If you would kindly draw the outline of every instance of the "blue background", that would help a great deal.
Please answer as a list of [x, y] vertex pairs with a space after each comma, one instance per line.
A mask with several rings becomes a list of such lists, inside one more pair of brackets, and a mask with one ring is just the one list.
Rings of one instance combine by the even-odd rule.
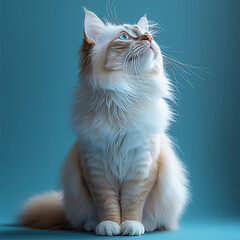
[[[191, 1], [187, 0], [138, 0], [104, 1], [90, 0], [86, 1], [74, 0], [1, 0], [1, 126], [0, 221], [6, 237], [32, 237], [60, 239], [63, 235], [74, 238], [82, 237], [80, 233], [61, 233], [19, 229], [6, 223], [13, 224], [19, 208], [28, 197], [52, 189], [58, 189], [59, 171], [64, 158], [75, 139], [69, 123], [72, 90], [77, 80], [77, 53], [83, 37], [83, 5], [102, 18], [107, 16], [107, 11], [114, 2], [121, 23], [136, 23], [141, 16], [147, 12], [148, 18], [157, 21], [164, 30], [155, 38], [165, 52], [185, 63], [195, 66], [205, 67], [209, 74], [194, 68], [186, 69], [189, 73], [193, 70], [195, 74], [187, 75], [194, 88], [175, 71], [177, 81], [172, 77], [174, 83], [177, 89], [176, 93], [178, 101], [175, 107], [178, 114], [177, 122], [173, 124], [171, 132], [181, 149], [180, 154], [187, 167], [191, 184], [192, 200], [182, 220], [182, 230], [175, 232], [153, 233], [145, 235], [145, 238], [183, 239], [214, 239], [237, 239], [237, 225], [240, 230], [240, 149], [239, 145], [240, 99], [239, 89], [240, 85], [240, 68], [239, 64], [240, 50], [240, 1], [206, 0]], [[90, 234], [84, 233], [83, 238], [93, 238]]]

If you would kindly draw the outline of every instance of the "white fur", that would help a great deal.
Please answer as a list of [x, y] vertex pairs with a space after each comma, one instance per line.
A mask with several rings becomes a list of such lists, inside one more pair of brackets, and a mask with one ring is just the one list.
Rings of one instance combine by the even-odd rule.
[[99, 35], [103, 30], [104, 29], [104, 25], [100, 19], [92, 12], [88, 11], [86, 11], [84, 22], [84, 29], [85, 35], [87, 38], [89, 42], [95, 42], [97, 39]]
[[[167, 136], [163, 134], [162, 138], [157, 137], [153, 140], [158, 148], [161, 145], [165, 152], [164, 166], [159, 174], [158, 181], [159, 186], [151, 191], [149, 194], [144, 207], [143, 216], [143, 224], [147, 232], [156, 230], [163, 226], [170, 230], [176, 229], [178, 225], [178, 221], [187, 202], [188, 195], [186, 185], [187, 187], [187, 181], [185, 177], [185, 171], [181, 163], [174, 153], [172, 149], [171, 143]], [[65, 213], [68, 219], [75, 228], [80, 229], [91, 230], [95, 229], [97, 222], [96, 207], [89, 194], [86, 189], [82, 187], [81, 176], [75, 166], [75, 164], [79, 158], [75, 155], [70, 153], [63, 168], [65, 177], [71, 181], [70, 185], [65, 178], [64, 185]], [[128, 177], [134, 176], [136, 171], [141, 171], [145, 172], [146, 167], [138, 169], [136, 164], [133, 169], [131, 167], [131, 163], [127, 163], [130, 165], [126, 172], [127, 172]], [[77, 142], [71, 151], [73, 153], [79, 154], [79, 147]], [[105, 172], [109, 179], [111, 179], [112, 170], [109, 170], [115, 166], [111, 166], [111, 168], [106, 169]], [[133, 190], [128, 194], [134, 194], [134, 189]], [[144, 165], [143, 161], [138, 162]], [[115, 170], [118, 174], [117, 166]], [[98, 160], [94, 163], [98, 164]]]
[[[92, 50], [92, 73], [86, 76], [82, 76], [75, 94], [75, 101], [73, 107], [73, 119], [74, 129], [79, 140], [75, 144], [69, 154], [63, 167], [63, 176], [62, 181], [64, 188], [64, 210], [67, 218], [75, 229], [95, 230], [98, 235], [118, 235], [120, 231], [120, 225], [107, 220], [98, 224], [97, 209], [93, 199], [87, 188], [79, 167], [80, 152], [84, 152], [85, 165], [90, 169], [90, 175], [94, 176], [93, 181], [97, 184], [101, 185], [98, 171], [103, 171], [107, 181], [111, 182], [114, 187], [118, 188], [118, 184], [123, 183], [125, 179], [134, 179], [136, 175], [144, 179], [149, 177], [150, 170], [162, 150], [164, 157], [163, 166], [159, 174], [157, 182], [153, 187], [157, 188], [151, 190], [146, 200], [143, 213], [143, 224], [135, 221], [126, 221], [121, 224], [122, 233], [128, 235], [140, 235], [147, 231], [152, 231], [164, 226], [168, 229], [176, 228], [187, 200], [187, 182], [182, 164], [175, 154], [171, 143], [166, 133], [171, 117], [171, 112], [165, 99], [171, 98], [170, 84], [164, 73], [161, 52], [155, 41], [151, 43], [154, 50], [138, 56], [137, 63], [140, 67], [137, 76], [130, 71], [126, 74], [122, 71], [105, 71], [106, 47], [110, 41], [118, 35], [125, 27], [108, 24], [103, 26], [94, 15], [90, 14], [85, 23], [85, 30], [88, 37], [94, 40], [95, 44]], [[99, 32], [87, 28], [97, 25], [102, 27]], [[147, 27], [145, 18], [138, 23]], [[145, 47], [148, 48], [150, 43], [146, 40]], [[129, 194], [133, 194], [135, 190], [133, 189]], [[129, 62], [129, 69], [133, 67]]]
[[121, 227], [116, 222], [110, 221], [102, 221], [104, 222], [100, 222], [96, 227], [96, 234], [99, 235], [105, 235], [109, 236], [120, 235], [121, 231]]
[[169, 230], [176, 229], [178, 226], [178, 221], [183, 211], [188, 199], [188, 192], [187, 187], [188, 183], [185, 176], [186, 172], [182, 164], [174, 153], [171, 142], [166, 135], [164, 135], [161, 142], [162, 148], [165, 156], [162, 169], [159, 173], [157, 185], [150, 193], [147, 198], [143, 213], [143, 223], [145, 227], [146, 231], [152, 231], [158, 229], [162, 226], [165, 226]]
[[131, 221], [127, 220], [122, 223], [121, 222], [121, 227], [122, 235], [139, 236], [143, 234], [145, 230], [144, 231], [144, 226], [141, 222], [137, 221]]
[[[187, 199], [186, 181], [184, 168], [172, 149], [171, 143], [165, 133], [171, 118], [171, 113], [165, 98], [171, 98], [169, 82], [164, 73], [160, 49], [154, 41], [153, 46], [159, 54], [155, 60], [148, 56], [139, 63], [144, 72], [139, 72], [139, 76], [125, 75], [120, 71], [104, 72], [104, 67], [105, 49], [107, 45], [124, 27], [108, 24], [98, 38], [92, 52], [93, 73], [85, 79], [82, 79], [76, 92], [76, 100], [74, 106], [74, 120], [75, 130], [81, 143], [81, 148], [85, 153], [88, 168], [96, 167], [105, 173], [107, 179], [111, 182], [122, 181], [133, 178], [137, 173], [141, 173], [143, 178], [147, 178], [153, 162], [160, 153], [160, 149], [164, 149], [165, 153], [164, 165], [158, 177], [159, 189], [150, 192], [145, 204], [143, 216], [143, 223], [147, 231], [152, 231], [164, 225], [167, 229], [173, 229], [177, 227], [177, 223]], [[74, 224], [79, 226], [86, 218], [81, 209], [65, 204], [67, 215]], [[126, 222], [122, 224], [124, 233], [132, 235], [139, 235], [144, 232], [144, 228], [132, 222]], [[97, 169], [93, 168], [92, 173], [95, 183], [99, 182]], [[83, 195], [77, 184], [73, 184], [71, 188], [77, 188], [79, 199]], [[146, 18], [142, 18], [138, 24], [147, 27]], [[69, 211], [79, 215], [74, 222]], [[88, 206], [83, 211], [91, 211], [92, 206]], [[74, 172], [64, 174], [69, 175], [74, 179]], [[73, 196], [65, 196], [66, 201]], [[159, 74], [150, 74], [154, 70]], [[129, 194], [134, 194], [133, 188]], [[93, 223], [92, 218], [88, 220]]]
[[[152, 165], [153, 160], [158, 155], [163, 144], [165, 145], [165, 164], [159, 176], [158, 180], [161, 187], [155, 192], [151, 191], [144, 207], [143, 223], [147, 231], [152, 231], [164, 225], [167, 229], [173, 229], [177, 227], [177, 223], [187, 199], [187, 192], [186, 188], [187, 182], [184, 175], [184, 169], [176, 156], [168, 139], [165, 133], [171, 118], [171, 113], [165, 98], [171, 98], [168, 78], [166, 78], [162, 64], [162, 59], [159, 48], [159, 56], [153, 63], [151, 58], [147, 58], [146, 62], [141, 62], [142, 68], [146, 70], [144, 73], [140, 73], [139, 77], [127, 76], [120, 72], [103, 72], [104, 65], [101, 65], [105, 56], [103, 50], [108, 42], [121, 30], [122, 26], [107, 25], [106, 30], [99, 38], [99, 43], [93, 47], [92, 61], [94, 72], [86, 79], [82, 79], [76, 92], [76, 101], [74, 105], [74, 120], [75, 130], [81, 143], [81, 148], [86, 154], [88, 168], [96, 166], [104, 172], [109, 182], [121, 181], [133, 178], [137, 173], [141, 173], [143, 178], [147, 178]], [[75, 226], [85, 221], [81, 209], [73, 209], [74, 214], [79, 214], [80, 221], [74, 223]], [[135, 233], [127, 223], [123, 224], [126, 233]], [[99, 182], [98, 174], [94, 168], [92, 174], [96, 184]], [[68, 212], [74, 207], [65, 204], [69, 220], [73, 220]], [[136, 228], [136, 234], [142, 234], [142, 229]], [[150, 73], [154, 69], [159, 73], [154, 75]], [[81, 191], [78, 187], [78, 196], [82, 195]], [[71, 172], [70, 174], [72, 179], [74, 174]], [[71, 195], [65, 197], [71, 199]], [[84, 209], [91, 209], [90, 206]], [[106, 40], [101, 42], [101, 38]], [[76, 189], [78, 185], [74, 185]]]
[[64, 208], [67, 219], [69, 220], [72, 226], [76, 229], [82, 230], [83, 229], [87, 231], [95, 230], [98, 221], [97, 216], [97, 210], [93, 200], [84, 184], [83, 177], [79, 171], [79, 145], [77, 141], [73, 146], [67, 157], [65, 162], [62, 168], [62, 181], [64, 189]]
[[145, 16], [143, 17], [138, 21], [137, 25], [142, 29], [147, 32], [149, 31], [148, 21], [146, 17]]

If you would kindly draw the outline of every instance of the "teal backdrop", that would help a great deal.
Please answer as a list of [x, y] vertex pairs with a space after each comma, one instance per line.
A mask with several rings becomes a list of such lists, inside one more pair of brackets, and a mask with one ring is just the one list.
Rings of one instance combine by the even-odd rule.
[[[64, 159], [75, 139], [69, 122], [72, 90], [77, 81], [78, 69], [78, 50], [83, 38], [83, 30], [84, 6], [93, 11], [101, 18], [107, 17], [110, 8], [114, 15], [114, 5], [121, 23], [136, 23], [143, 14], [147, 13], [148, 18], [158, 22], [163, 30], [157, 34], [156, 39], [165, 53], [192, 67], [184, 64], [180, 69], [166, 64], [171, 71], [172, 80], [176, 88], [177, 103], [174, 107], [178, 114], [177, 121], [172, 125], [171, 133], [179, 146], [179, 154], [187, 167], [191, 185], [192, 199], [182, 220], [182, 229], [176, 232], [147, 234], [144, 238], [158, 238], [162, 233], [162, 239], [188, 239], [201, 239], [201, 228], [213, 238], [220, 239], [227, 234], [229, 239], [235, 239], [240, 230], [240, 126], [240, 13], [240, 1], [228, 0], [122, 0], [118, 1], [92, 0], [0, 0], [1, 16], [1, 94], [1, 147], [0, 192], [0, 221], [6, 237], [19, 237], [19, 228], [6, 224], [13, 224], [20, 207], [27, 198], [35, 194], [59, 188], [59, 171]], [[43, 237], [60, 239], [65, 234], [36, 232], [32, 231], [29, 236], [37, 238], [38, 234]], [[78, 238], [80, 233], [68, 234], [68, 238]], [[84, 233], [85, 238], [95, 236]], [[182, 74], [187, 71], [187, 79]], [[187, 236], [184, 229], [188, 229]]]

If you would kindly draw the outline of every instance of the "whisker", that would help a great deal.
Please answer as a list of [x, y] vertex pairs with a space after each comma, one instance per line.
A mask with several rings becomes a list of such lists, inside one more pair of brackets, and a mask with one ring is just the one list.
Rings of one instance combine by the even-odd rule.
[[[124, 70], [125, 68], [126, 72], [127, 73], [127, 67], [124, 66], [126, 66], [128, 61], [135, 55], [136, 55], [137, 52], [142, 49], [143, 46], [141, 45], [137, 45], [133, 47], [131, 52], [129, 52], [126, 56], [124, 60], [123, 67]], [[134, 62], [133, 60], [133, 64], [134, 66]], [[128, 77], [128, 74], [126, 74], [127, 75]]]
[[202, 76], [197, 73], [193, 70], [198, 70], [205, 73], [212, 74], [203, 68], [198, 67], [189, 65], [190, 64], [185, 64], [179, 61], [179, 60], [172, 56], [168, 56], [166, 53], [162, 52], [162, 55], [166, 64], [167, 64], [172, 67], [177, 74], [191, 85], [191, 87], [198, 86], [198, 84], [194, 83], [193, 83], [190, 81], [188, 76], [193, 75], [194, 75], [200, 79], [203, 80], [205, 80]]
[[114, 20], [111, 8], [111, 2], [112, 1], [108, 0], [106, 4], [106, 7], [107, 15], [111, 23], [112, 22], [114, 25], [115, 21], [116, 20]]
[[175, 87], [176, 87], [177, 92], [179, 93], [178, 85], [181, 85], [179, 86], [184, 87], [178, 80], [174, 71], [174, 70], [171, 69], [171, 65], [166, 65], [165, 63], [164, 67], [168, 70], [166, 71], [170, 73], [169, 74], [173, 77], [176, 82], [177, 86], [173, 85]]
[[117, 14], [117, 8], [121, 0], [119, 0], [114, 7], [114, 16], [118, 25], [120, 25], [120, 21]]
[[206, 80], [203, 78], [198, 74], [191, 69], [193, 69], [198, 70], [205, 73], [209, 74], [214, 75], [214, 74], [210, 72], [205, 70], [207, 68], [194, 66], [193, 65], [185, 64], [179, 61], [179, 60], [172, 56], [169, 56], [171, 57], [167, 57], [169, 58], [174, 62], [179, 65], [180, 65], [184, 67], [193, 74], [199, 78], [203, 80]]

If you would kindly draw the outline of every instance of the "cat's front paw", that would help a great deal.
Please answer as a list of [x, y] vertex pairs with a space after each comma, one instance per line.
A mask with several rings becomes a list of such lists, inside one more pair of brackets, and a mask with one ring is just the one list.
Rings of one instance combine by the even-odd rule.
[[96, 230], [95, 231], [97, 235], [105, 236], [109, 236], [120, 235], [121, 231], [121, 228], [119, 224], [115, 222], [111, 221], [104, 221], [100, 222], [96, 227]]
[[144, 229], [144, 225], [141, 222], [137, 221], [133, 221], [127, 220], [122, 223], [121, 224], [121, 231], [122, 235], [138, 236], [142, 235], [145, 231]]

